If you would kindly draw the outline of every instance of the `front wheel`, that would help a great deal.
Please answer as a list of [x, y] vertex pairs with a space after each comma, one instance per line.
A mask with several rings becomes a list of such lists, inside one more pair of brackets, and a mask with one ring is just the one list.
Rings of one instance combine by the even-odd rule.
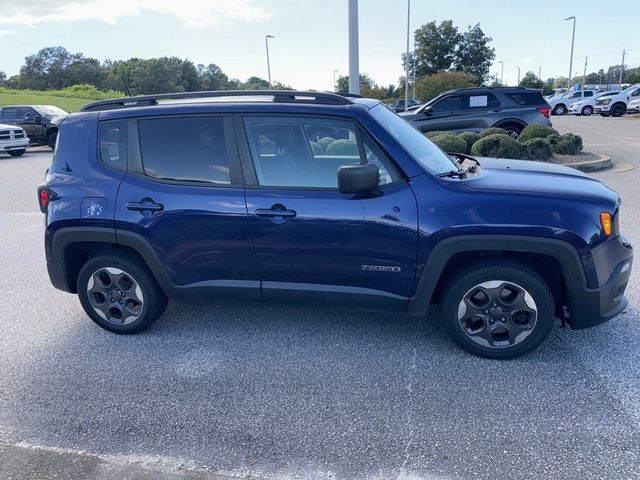
[[555, 115], [560, 115], [560, 116], [565, 114], [567, 110], [565, 106], [566, 105], [560, 104], [553, 109], [552, 113]]
[[16, 157], [22, 156], [26, 151], [25, 149], [20, 149], [22, 150], [16, 150], [8, 151], [9, 155]]
[[468, 352], [481, 357], [497, 359], [507, 359], [521, 356], [535, 349], [546, 339], [553, 325], [554, 313], [554, 300], [546, 284], [538, 274], [527, 266], [518, 262], [488, 261], [473, 265], [459, 273], [453, 280], [445, 294], [443, 304], [444, 325], [448, 334], [456, 344]]
[[592, 107], [588, 105], [582, 108], [582, 115], [587, 116], [588, 116], [592, 115], [593, 111], [593, 107]]
[[90, 260], [83, 266], [78, 275], [77, 286], [78, 295], [82, 306], [89, 317], [102, 328], [115, 333], [126, 334], [138, 333], [151, 325], [163, 314], [167, 304], [167, 299], [154, 277], [142, 263], [124, 256], [102, 255]]
[[619, 103], [614, 105], [611, 109], [611, 116], [614, 117], [619, 117], [625, 114], [626, 112], [626, 105], [622, 104], [623, 103]]

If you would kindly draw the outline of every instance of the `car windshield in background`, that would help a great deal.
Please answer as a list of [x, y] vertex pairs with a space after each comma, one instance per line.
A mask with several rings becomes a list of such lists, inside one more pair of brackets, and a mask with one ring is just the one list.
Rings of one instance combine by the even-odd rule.
[[444, 152], [431, 142], [419, 131], [404, 120], [381, 105], [378, 105], [371, 110], [373, 117], [406, 149], [409, 154], [427, 170], [432, 173], [437, 175], [457, 170], [453, 162]]
[[57, 107], [53, 106], [38, 106], [37, 109], [41, 114], [53, 116], [67, 115], [69, 113]]

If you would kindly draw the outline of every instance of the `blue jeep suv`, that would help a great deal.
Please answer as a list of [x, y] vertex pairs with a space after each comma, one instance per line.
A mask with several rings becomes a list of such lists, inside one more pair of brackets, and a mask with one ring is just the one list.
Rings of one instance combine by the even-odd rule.
[[163, 314], [169, 299], [184, 302], [250, 302], [333, 306], [425, 316], [430, 304], [440, 304], [444, 328], [458, 345], [476, 355], [494, 358], [512, 358], [533, 350], [546, 338], [556, 317], [576, 329], [597, 325], [621, 313], [628, 303], [624, 295], [632, 264], [632, 246], [619, 231], [620, 197], [597, 180], [567, 167], [533, 162], [448, 155], [378, 101], [325, 93], [280, 91], [234, 92], [168, 94], [94, 102], [61, 122], [54, 159], [38, 192], [39, 206], [46, 215], [45, 250], [50, 281], [58, 289], [77, 294], [87, 315], [103, 328], [116, 333], [136, 333], [149, 326]]

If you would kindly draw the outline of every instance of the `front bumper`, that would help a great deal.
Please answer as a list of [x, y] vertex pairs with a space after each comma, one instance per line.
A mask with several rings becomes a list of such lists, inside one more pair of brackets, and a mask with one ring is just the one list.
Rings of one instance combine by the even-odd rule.
[[23, 150], [29, 148], [30, 144], [30, 139], [24, 140], [11, 140], [0, 142], [0, 152], [5, 151]]
[[593, 255], [594, 262], [601, 284], [600, 288], [590, 289], [582, 286], [578, 287], [570, 301], [570, 314], [569, 323], [573, 329], [583, 329], [601, 324], [621, 313], [628, 306], [628, 300], [624, 294], [631, 273], [633, 260], [633, 247], [625, 237], [621, 236], [609, 241]]
[[596, 105], [596, 107], [594, 109], [595, 113], [609, 113], [610, 111], [610, 105]]

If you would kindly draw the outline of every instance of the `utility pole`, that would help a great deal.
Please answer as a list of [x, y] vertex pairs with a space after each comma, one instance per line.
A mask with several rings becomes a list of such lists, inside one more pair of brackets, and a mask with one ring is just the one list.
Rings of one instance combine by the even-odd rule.
[[619, 81], [620, 90], [622, 90], [622, 84], [624, 68], [624, 62], [626, 50], [623, 50], [622, 53], [622, 60], [620, 72]]
[[566, 17], [565, 21], [569, 20], [573, 20], [573, 29], [572, 38], [571, 49], [570, 64], [569, 73], [568, 86], [566, 86], [570, 89], [571, 88], [572, 72], [573, 53], [574, 51], [575, 30], [576, 22], [576, 17], [572, 16], [567, 18]]
[[584, 70], [583, 79], [583, 84], [586, 84], [586, 78], [587, 64], [588, 58], [586, 55], [585, 58]]
[[404, 109], [406, 113], [408, 107], [409, 93], [409, 64], [410, 60], [409, 56], [410, 34], [410, 6], [411, 0], [407, 0], [407, 22], [406, 45], [405, 70], [405, 100]]
[[517, 85], [515, 86], [519, 86], [520, 82], [520, 68], [521, 67], [517, 66], [516, 67], [518, 71], [518, 76]]
[[499, 62], [501, 65], [501, 73], [500, 80], [501, 86], [504, 86], [504, 63], [503, 61], [499, 61]]
[[355, 94], [359, 94], [360, 87], [359, 82], [359, 56], [358, 33], [358, 0], [349, 0], [348, 5], [348, 19], [349, 41], [349, 93]]
[[417, 55], [415, 46], [415, 42], [414, 44], [413, 59], [413, 100], [416, 100], [416, 63]]
[[539, 68], [538, 79], [542, 80], [541, 77], [541, 66], [539, 66]]
[[338, 71], [339, 70], [334, 70], [333, 73], [333, 82], [334, 92], [337, 92], [336, 75], [336, 74]]
[[269, 34], [265, 36], [266, 55], [267, 59], [268, 74], [269, 90], [273, 89], [272, 88], [271, 74], [270, 67], [269, 47], [268, 40], [269, 38], [273, 38], [275, 37]]

